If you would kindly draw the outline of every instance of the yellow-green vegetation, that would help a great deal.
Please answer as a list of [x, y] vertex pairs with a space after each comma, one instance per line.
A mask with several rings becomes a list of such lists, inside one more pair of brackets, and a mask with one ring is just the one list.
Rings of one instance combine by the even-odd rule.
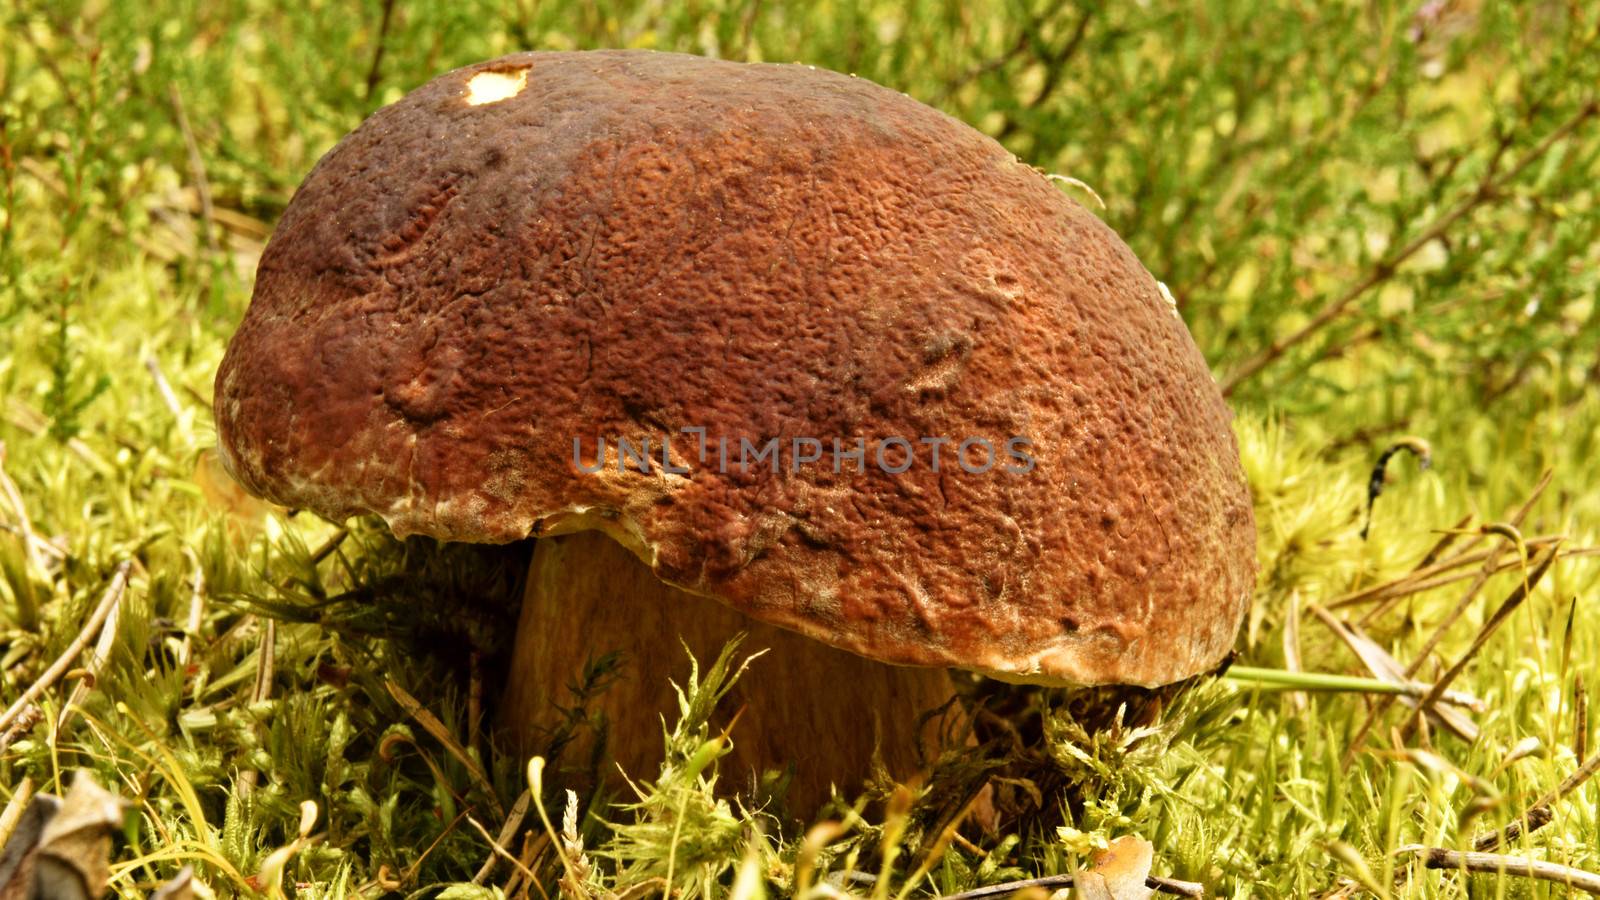
[[[1157, 875], [1203, 883], [1211, 896], [1565, 896], [1557, 882], [1423, 867], [1414, 846], [1464, 851], [1557, 792], [1497, 853], [1600, 871], [1599, 786], [1561, 786], [1596, 752], [1588, 699], [1600, 685], [1600, 562], [1582, 551], [1600, 540], [1600, 208], [1600, 10], [1592, 4], [1480, 2], [1057, 4], [1048, 0], [689, 0], [685, 2], [12, 0], [0, 12], [0, 708], [0, 832], [34, 792], [63, 793], [71, 770], [84, 767], [133, 803], [113, 849], [112, 891], [142, 898], [187, 864], [216, 895], [531, 897], [771, 895], [921, 897], [1075, 869], [1110, 838], [1137, 833], [1155, 844]], [[208, 402], [216, 363], [247, 302], [255, 258], [295, 186], [318, 157], [368, 113], [445, 69], [514, 50], [641, 47], [835, 67], [905, 91], [989, 132], [1029, 163], [1093, 186], [1112, 224], [1170, 290], [1233, 403], [1260, 529], [1261, 578], [1237, 663], [1260, 671], [1199, 687], [1154, 730], [1085, 730], [1042, 692], [1002, 698], [1040, 728], [1034, 746], [955, 761], [922, 790], [884, 786], [877, 801], [807, 831], [709, 790], [724, 738], [706, 726], [708, 705], [753, 647], [682, 669], [683, 708], [661, 773], [635, 773], [640, 795], [568, 805], [555, 752], [547, 769], [495, 749], [487, 718], [527, 548], [448, 548], [391, 539], [378, 524], [288, 517], [237, 493], [216, 464]], [[998, 799], [1030, 811], [996, 833], [947, 827], [976, 771], [992, 763]], [[1414, 681], [1470, 695], [1418, 727], [1415, 704], [1372, 689], [1414, 663]], [[1385, 449], [1411, 435], [1429, 442], [1432, 467], [1395, 455], [1366, 536], [1369, 473]], [[580, 702], [622, 661], [601, 658], [574, 696], [573, 729], [592, 727]]]

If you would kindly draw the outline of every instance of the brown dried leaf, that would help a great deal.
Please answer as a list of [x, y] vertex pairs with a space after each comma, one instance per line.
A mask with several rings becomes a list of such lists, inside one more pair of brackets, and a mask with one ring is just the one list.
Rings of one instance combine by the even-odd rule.
[[1133, 835], [1127, 835], [1111, 841], [1109, 846], [1092, 857], [1090, 869], [1079, 873], [1075, 881], [1080, 896], [1085, 900], [1149, 900], [1155, 892], [1145, 884], [1153, 864], [1154, 854], [1153, 847], [1146, 839]]
[[210, 506], [225, 516], [225, 521], [231, 537], [246, 542], [260, 531], [266, 520], [277, 507], [250, 494], [228, 473], [215, 449], [207, 448], [198, 455], [193, 476], [193, 480]]
[[0, 856], [0, 900], [94, 900], [104, 895], [110, 875], [109, 860], [112, 831], [121, 826], [123, 819], [123, 800], [99, 786], [91, 774], [80, 769], [64, 799], [42, 794], [33, 801]]
[[62, 803], [60, 798], [46, 794], [35, 795], [24, 811], [0, 853], [0, 900], [27, 900], [32, 883], [40, 837], [44, 828], [57, 813]]

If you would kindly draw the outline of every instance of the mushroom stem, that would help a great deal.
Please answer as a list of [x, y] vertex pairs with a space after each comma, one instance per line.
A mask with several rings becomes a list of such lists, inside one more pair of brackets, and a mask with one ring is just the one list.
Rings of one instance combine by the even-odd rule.
[[[919, 716], [949, 701], [954, 689], [947, 670], [891, 666], [830, 647], [799, 634], [752, 620], [722, 604], [663, 583], [632, 553], [602, 533], [588, 531], [539, 540], [532, 559], [501, 715], [510, 737], [531, 751], [540, 748], [563, 717], [558, 707], [575, 705], [569, 686], [577, 683], [587, 662], [607, 652], [620, 651], [623, 663], [616, 679], [587, 708], [604, 713], [608, 724], [601, 777], [620, 768], [631, 778], [653, 779], [663, 754], [662, 721], [677, 717], [672, 681], [682, 682], [689, 671], [684, 645], [701, 661], [712, 660], [731, 637], [746, 632], [745, 651], [767, 650], [722, 701], [715, 724], [724, 727], [737, 715], [732, 751], [722, 764], [723, 783], [742, 789], [766, 770], [795, 770], [784, 803], [791, 815], [809, 818], [830, 798], [832, 785], [849, 796], [871, 776], [876, 752], [890, 777], [902, 782], [915, 778], [937, 757], [939, 726], [936, 716], [918, 726]], [[594, 733], [585, 730], [562, 753], [569, 764], [588, 760], [594, 749]]]

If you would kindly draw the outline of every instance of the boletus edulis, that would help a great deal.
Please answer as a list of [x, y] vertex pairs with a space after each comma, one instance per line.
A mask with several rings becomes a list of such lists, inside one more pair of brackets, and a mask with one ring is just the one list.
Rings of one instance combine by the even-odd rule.
[[1226, 405], [1177, 312], [1123, 241], [1054, 183], [970, 126], [869, 81], [801, 65], [744, 64], [645, 51], [516, 54], [444, 74], [376, 113], [323, 157], [294, 196], [261, 259], [251, 304], [218, 372], [214, 404], [224, 463], [252, 493], [333, 518], [376, 513], [397, 534], [470, 542], [537, 540], [498, 722], [513, 740], [551, 723], [585, 661], [620, 650], [622, 675], [597, 701], [610, 720], [608, 754], [632, 775], [651, 776], [687, 647], [705, 660], [741, 630], [748, 649], [770, 647], [727, 700], [735, 767], [795, 769], [790, 808], [814, 808], [830, 788], [860, 786], [877, 754], [893, 777], [911, 777], [919, 763], [919, 717], [951, 697], [950, 667], [1010, 680], [1065, 685], [1163, 685], [1214, 669], [1232, 647], [1255, 577], [1253, 517]]

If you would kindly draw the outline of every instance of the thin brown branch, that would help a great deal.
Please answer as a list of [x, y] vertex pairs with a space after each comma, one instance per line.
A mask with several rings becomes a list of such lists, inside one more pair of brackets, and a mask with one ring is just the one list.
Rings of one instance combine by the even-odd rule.
[[1586, 757], [1588, 752], [1588, 735], [1589, 721], [1587, 696], [1584, 680], [1581, 673], [1574, 676], [1574, 736], [1573, 743], [1576, 757], [1581, 759]]
[[68, 671], [72, 664], [99, 631], [115, 607], [119, 604], [127, 585], [132, 562], [124, 561], [118, 565], [111, 582], [101, 599], [72, 642], [46, 671], [26, 689], [0, 717], [0, 731], [4, 731], [15, 719]]
[[391, 24], [395, 0], [384, 0], [379, 29], [372, 59], [366, 79], [364, 99], [370, 101], [374, 97], [381, 78], [381, 68]]
[[1538, 585], [1557, 557], [1559, 546], [1544, 551], [1533, 564], [1533, 570], [1522, 583], [1517, 586], [1479, 631], [1472, 644], [1443, 675], [1434, 682], [1433, 690], [1419, 704], [1421, 710], [1426, 711], [1439, 701], [1448, 687], [1480, 651], [1490, 638]]
[[[1433, 566], [1466, 530], [1472, 521], [1473, 515], [1468, 512], [1452, 528], [1445, 530], [1438, 540], [1414, 566], [1407, 577], [1414, 577], [1418, 571]], [[1382, 604], [1369, 612], [1357, 623], [1364, 627], [1388, 608], [1390, 604]]]
[[[1451, 612], [1434, 632], [1405, 669], [1406, 677], [1410, 677], [1418, 671], [1450, 627], [1472, 603], [1494, 574], [1508, 567], [1499, 563], [1500, 547], [1488, 552], [1482, 569]], [[1366, 718], [1345, 750], [1341, 763], [1347, 770], [1365, 745], [1368, 734], [1394, 703], [1390, 697], [1381, 697], [1366, 714]]]
[[[498, 838], [490, 841], [495, 852], [484, 862], [472, 880], [473, 884], [483, 885], [495, 867], [497, 855], [504, 855], [520, 868], [521, 862], [505, 851], [503, 847], [512, 840], [520, 829], [529, 809], [531, 796], [529, 792], [524, 791], [514, 804], [500, 830]], [[523, 868], [531, 878], [532, 873]]]
[[389, 693], [405, 712], [446, 749], [466, 770], [479, 789], [488, 798], [496, 815], [504, 815], [504, 810], [489, 778], [473, 755], [453, 736], [443, 722], [420, 702], [392, 679], [386, 679], [384, 683]]
[[1518, 839], [1524, 834], [1537, 830], [1554, 818], [1554, 804], [1583, 785], [1586, 781], [1600, 771], [1600, 754], [1596, 754], [1585, 762], [1555, 788], [1545, 794], [1514, 820], [1501, 829], [1494, 832], [1483, 834], [1474, 839], [1474, 849], [1481, 851], [1488, 851]]
[[[258, 646], [257, 669], [251, 695], [252, 706], [270, 700], [272, 685], [275, 675], [275, 661], [277, 628], [275, 620], [265, 619]], [[240, 774], [239, 787], [247, 792], [253, 790], [259, 778], [259, 772], [255, 769], [248, 769]], [[260, 730], [260, 724], [255, 727]]]
[[9, 727], [0, 732], [0, 753], [24, 735], [30, 732], [33, 728], [43, 717], [43, 710], [36, 704], [30, 704], [15, 719]]
[[177, 657], [179, 666], [186, 669], [191, 658], [194, 636], [198, 634], [203, 623], [204, 605], [206, 589], [204, 572], [197, 554], [191, 549], [186, 547], [184, 553], [192, 567], [190, 604], [185, 621], [183, 634]]
[[[1045, 67], [1045, 76], [1039, 90], [1032, 99], [1028, 101], [1025, 108], [1031, 111], [1039, 109], [1056, 91], [1068, 64], [1081, 47], [1094, 13], [1094, 8], [1085, 8], [1073, 31], [1061, 49], [1051, 54], [1045, 54], [1040, 61]], [[1021, 124], [1017, 118], [1008, 116], [1006, 121], [996, 136], [997, 140], [1003, 141], [1017, 131]]]
[[[1342, 640], [1376, 678], [1399, 687], [1413, 689], [1399, 694], [1407, 704], [1420, 709], [1418, 698], [1432, 696], [1437, 687], [1419, 684], [1406, 675], [1401, 664], [1375, 642], [1354, 626], [1339, 620], [1325, 609], [1314, 603], [1308, 605], [1308, 609]], [[1476, 740], [1477, 727], [1470, 719], [1455, 711], [1437, 708], [1427, 712], [1453, 733], [1467, 741]], [[1446, 701], [1470, 706], [1475, 698], [1457, 697]], [[1364, 738], [1366, 731], [1358, 732], [1357, 738]], [[1351, 747], [1359, 746], [1359, 741], [1352, 740]], [[1346, 760], [1354, 758], [1347, 749]], [[1392, 699], [1395, 695], [1388, 695], [1386, 699]]]
[[184, 140], [187, 158], [199, 202], [202, 239], [208, 251], [215, 255], [219, 249], [216, 233], [216, 224], [210, 188], [198, 142], [190, 124], [183, 99], [177, 84], [173, 82], [169, 86], [169, 94], [177, 123]]
[[[1519, 543], [1525, 551], [1537, 544], [1541, 545], [1558, 539], [1555, 535], [1522, 541], [1520, 537], [1520, 528], [1553, 479], [1553, 469], [1547, 467], [1526, 499], [1504, 524], [1508, 525], [1518, 537]], [[1469, 539], [1452, 559], [1464, 564], [1468, 560], [1467, 552], [1493, 534], [1502, 533], [1495, 527], [1485, 526], [1474, 531]], [[1452, 625], [1470, 602], [1476, 590], [1481, 588], [1481, 582], [1475, 582], [1474, 586], [1452, 614], [1436, 630], [1436, 638]], [[1365, 625], [1384, 614], [1406, 594], [1396, 594], [1362, 617], [1360, 624]], [[1419, 669], [1422, 661], [1436, 644], [1436, 640], [1419, 653], [1410, 669], [1413, 673]], [[1498, 558], [1499, 550], [1484, 550], [1472, 558], [1481, 559]], [[1430, 553], [1424, 560], [1422, 565], [1432, 564], [1434, 554]], [[1452, 533], [1446, 533], [1445, 540], [1454, 537]], [[1442, 541], [1436, 548], [1435, 552], [1443, 549]], [[1457, 529], [1465, 527], [1465, 518]], [[1521, 565], [1521, 559], [1509, 565]]]
[[932, 105], [939, 106], [967, 85], [984, 75], [1001, 69], [1025, 51], [1030, 46], [1030, 27], [1021, 28], [1014, 43], [1003, 53], [973, 66], [948, 81]]
[[[495, 856], [503, 858], [511, 863], [526, 878], [533, 880], [537, 878], [532, 871], [528, 870], [518, 858], [505, 849], [501, 841], [505, 839], [502, 831], [502, 840], [497, 840], [489, 834], [485, 827], [474, 818], [468, 815], [465, 820], [474, 827], [490, 845], [493, 854], [490, 861], [485, 863], [484, 868], [479, 872], [480, 877], [484, 876], [491, 867]], [[476, 878], [473, 883], [482, 883]]]
[[[1423, 568], [1416, 569], [1397, 579], [1337, 597], [1324, 605], [1332, 611], [1360, 604], [1394, 600], [1475, 577], [1478, 573], [1453, 571], [1477, 563], [1484, 563], [1498, 551], [1484, 549], [1458, 554]], [[1530, 550], [1536, 550], [1561, 540], [1561, 536], [1549, 535], [1529, 539], [1525, 542]], [[1495, 562], [1494, 573], [1521, 565], [1515, 561]], [[1574, 549], [1562, 555], [1570, 555], [1583, 551]]]
[[1402, 848], [1403, 852], [1414, 853], [1420, 857], [1425, 867], [1432, 869], [1451, 869], [1474, 873], [1500, 874], [1548, 881], [1593, 894], [1600, 894], [1600, 874], [1548, 862], [1488, 853], [1457, 851], [1440, 848], [1410, 846]]
[[1491, 550], [1469, 588], [1457, 603], [1435, 627], [1433, 632], [1425, 642], [1406, 669], [1408, 676], [1418, 671], [1451, 628], [1471, 606], [1482, 589], [1493, 575], [1511, 568], [1524, 566], [1526, 560], [1520, 557], [1513, 561], [1502, 563], [1499, 554], [1503, 549]]
[[[1379, 596], [1385, 604], [1373, 611], [1381, 613], [1394, 608], [1394, 603], [1414, 594], [1418, 594], [1475, 577], [1473, 572], [1461, 572], [1412, 584], [1405, 580], [1390, 581]], [[1584, 548], [1563, 549], [1559, 556], [1563, 559], [1588, 556], [1600, 556], [1600, 546], [1584, 546]], [[1554, 535], [1527, 541], [1530, 552], [1555, 542], [1566, 539], [1561, 536]], [[1512, 569], [1522, 569], [1522, 560], [1506, 559], [1495, 565], [1493, 575]], [[1369, 612], [1359, 621], [1364, 626], [1379, 616]], [[1477, 559], [1464, 560], [1464, 562], [1477, 562], [1484, 557], [1474, 554]], [[1334, 604], [1328, 604], [1328, 609], [1334, 609]], [[1367, 602], [1374, 597], [1365, 597]], [[1350, 605], [1350, 601], [1340, 605]]]
[[99, 637], [84, 669], [84, 673], [74, 688], [68, 701], [61, 709], [52, 739], [64, 732], [88, 694], [94, 688], [109, 659], [116, 642], [122, 603], [116, 602], [112, 606], [99, 630]]
[[1223, 395], [1229, 396], [1241, 385], [1339, 318], [1359, 299], [1372, 289], [1390, 280], [1402, 264], [1430, 243], [1442, 237], [1462, 219], [1501, 193], [1503, 189], [1549, 152], [1554, 146], [1600, 112], [1600, 101], [1590, 101], [1571, 117], [1554, 129], [1506, 170], [1497, 173], [1492, 167], [1472, 190], [1454, 206], [1436, 218], [1399, 249], [1378, 260], [1359, 278], [1314, 314], [1306, 324], [1289, 334], [1275, 339], [1265, 348], [1247, 359], [1226, 376], [1222, 382]]
[[[1524, 566], [1525, 560], [1519, 557], [1515, 562], [1504, 565], [1500, 563], [1501, 546], [1497, 546], [1472, 554], [1459, 553], [1448, 562], [1482, 558], [1483, 565], [1467, 592], [1441, 623], [1404, 671], [1404, 677], [1411, 678], [1416, 674], [1448, 630], [1471, 604], [1492, 575], [1513, 565]], [[1372, 729], [1392, 705], [1392, 698], [1384, 697], [1377, 700], [1343, 754], [1341, 765], [1348, 770]], [[1514, 531], [1519, 528], [1552, 480], [1553, 470], [1547, 469], [1527, 498], [1504, 525]], [[1559, 538], [1551, 537], [1519, 542], [1524, 552], [1530, 552], [1536, 546], [1552, 545], [1559, 550]], [[1490, 533], [1502, 533], [1500, 528], [1485, 528], [1478, 531], [1468, 546], [1486, 538]], [[1365, 622], [1374, 617], [1376, 610], [1361, 620]], [[1427, 711], [1427, 705], [1420, 705], [1418, 710]]]

